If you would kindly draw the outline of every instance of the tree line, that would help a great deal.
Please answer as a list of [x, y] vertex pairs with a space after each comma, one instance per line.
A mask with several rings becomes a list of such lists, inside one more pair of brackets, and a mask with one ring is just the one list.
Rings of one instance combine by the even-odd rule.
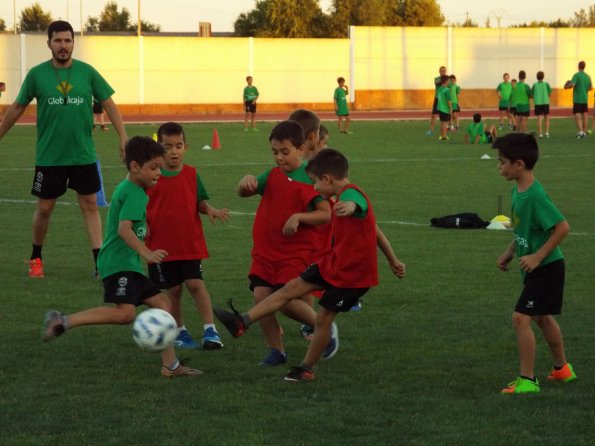
[[[234, 23], [234, 34], [239, 37], [328, 38], [346, 38], [350, 26], [445, 26], [445, 19], [437, 0], [333, 0], [329, 11], [325, 13], [321, 9], [318, 0], [259, 0], [251, 11], [239, 14]], [[137, 30], [137, 23], [131, 23], [130, 14], [127, 8], [119, 8], [116, 1], [110, 0], [105, 5], [99, 16], [89, 16], [83, 27], [84, 32], [133, 32]], [[595, 27], [595, 4], [586, 9], [582, 8], [567, 19], [558, 18], [552, 21], [533, 21], [512, 25], [512, 27], [546, 27], [550, 28], [573, 27]], [[17, 32], [38, 31], [45, 31], [53, 19], [51, 13], [45, 11], [37, 2], [22, 10], [17, 21], [16, 28]], [[141, 32], [161, 32], [161, 26], [141, 20]], [[458, 27], [479, 27], [478, 23], [468, 18], [462, 23], [451, 24]], [[6, 21], [0, 17], [0, 31], [6, 31]], [[490, 28], [489, 17], [483, 25]]]

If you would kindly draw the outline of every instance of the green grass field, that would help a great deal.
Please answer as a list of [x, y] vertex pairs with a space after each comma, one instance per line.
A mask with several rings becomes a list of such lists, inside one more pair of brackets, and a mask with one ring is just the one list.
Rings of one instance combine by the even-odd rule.
[[[496, 258], [511, 240], [510, 232], [445, 230], [429, 227], [429, 218], [466, 211], [476, 212], [487, 221], [497, 214], [498, 197], [503, 196], [504, 213], [509, 214], [511, 185], [500, 177], [491, 147], [464, 145], [462, 131], [446, 143], [424, 136], [427, 122], [353, 122], [353, 136], [340, 136], [332, 122], [330, 146], [344, 151], [351, 163], [350, 178], [371, 196], [379, 223], [409, 270], [402, 282], [392, 277], [384, 259], [380, 258], [381, 284], [366, 295], [362, 312], [339, 315], [341, 347], [337, 356], [317, 366], [317, 380], [300, 386], [281, 382], [287, 368], [262, 369], [256, 365], [267, 352], [258, 327], [235, 341], [220, 327], [226, 347], [221, 351], [179, 352], [206, 373], [199, 379], [166, 380], [159, 376], [160, 356], [141, 352], [132, 340], [130, 326], [82, 327], [46, 345], [39, 340], [44, 313], [52, 308], [68, 313], [102, 304], [102, 284], [91, 277], [92, 259], [74, 193], [68, 191], [56, 208], [44, 249], [46, 279], [32, 280], [26, 277], [33, 199], [29, 193], [33, 174], [35, 129], [18, 125], [0, 143], [4, 158], [0, 198], [2, 303], [0, 313], [2, 356], [0, 371], [0, 433], [4, 445], [328, 445], [592, 445], [595, 361], [593, 320], [595, 211], [592, 198], [595, 146], [592, 137], [577, 142], [571, 119], [553, 120], [551, 139], [540, 141], [541, 157], [535, 172], [572, 227], [562, 246], [568, 263], [564, 313], [559, 319], [565, 338], [568, 356], [580, 379], [570, 384], [551, 384], [544, 379], [552, 365], [544, 340], [538, 335], [537, 375], [542, 384], [541, 394], [509, 397], [498, 393], [518, 372], [516, 345], [509, 317], [522, 287], [520, 274], [496, 269]], [[201, 151], [210, 140], [214, 124], [185, 126], [190, 149], [185, 161], [198, 167], [215, 207], [229, 207], [234, 213], [228, 225], [205, 225], [211, 258], [204, 263], [205, 280], [215, 303], [221, 305], [231, 296], [241, 310], [252, 304], [246, 276], [250, 261], [251, 225], [258, 198], [241, 199], [234, 194], [239, 179], [247, 173], [259, 174], [272, 164], [267, 137], [272, 124], [261, 124], [259, 133], [243, 133], [240, 124], [217, 124], [223, 147], [220, 151]], [[115, 131], [96, 135], [108, 197], [126, 172], [118, 157]], [[290, 363], [298, 363], [307, 349], [297, 323], [281, 318]], [[199, 334], [202, 326], [189, 298], [185, 300], [185, 313], [190, 331]], [[128, 135], [152, 135], [157, 126], [129, 126]], [[486, 152], [492, 160], [480, 160]]]

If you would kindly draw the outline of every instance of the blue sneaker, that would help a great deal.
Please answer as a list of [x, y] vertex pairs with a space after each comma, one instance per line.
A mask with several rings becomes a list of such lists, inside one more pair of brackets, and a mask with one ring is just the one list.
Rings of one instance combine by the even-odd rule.
[[202, 341], [202, 346], [204, 350], [217, 350], [223, 348], [223, 344], [217, 331], [211, 327], [209, 327], [204, 331]]
[[300, 329], [300, 333], [302, 337], [308, 341], [310, 341], [311, 340], [314, 333], [314, 327], [310, 326], [311, 325], [302, 324]]
[[361, 311], [362, 309], [362, 301], [360, 300], [358, 300], [356, 304], [353, 305], [350, 309], [350, 311], [354, 312]]
[[339, 342], [338, 329], [337, 325], [333, 321], [331, 329], [331, 337], [329, 342], [322, 356], [324, 360], [325, 359], [329, 359], [334, 356], [337, 352], [339, 348]]
[[178, 334], [174, 342], [174, 346], [177, 348], [188, 349], [199, 349], [200, 347], [192, 337], [187, 330], [183, 329]]
[[276, 349], [271, 349], [269, 354], [258, 364], [263, 367], [268, 367], [280, 365], [287, 363], [287, 354]]

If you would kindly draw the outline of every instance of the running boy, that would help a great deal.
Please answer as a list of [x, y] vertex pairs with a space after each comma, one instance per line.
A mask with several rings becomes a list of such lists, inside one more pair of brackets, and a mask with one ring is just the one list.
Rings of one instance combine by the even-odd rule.
[[459, 126], [459, 115], [460, 111], [459, 100], [458, 95], [460, 94], [461, 90], [457, 83], [456, 75], [452, 74], [449, 76], [450, 81], [448, 85], [450, 91], [452, 107], [452, 113], [449, 128], [452, 132], [458, 130]]
[[[250, 287], [256, 305], [303, 271], [321, 248], [323, 232], [317, 230], [316, 226], [330, 222], [331, 216], [330, 204], [314, 189], [306, 171], [306, 164], [303, 159], [304, 145], [304, 131], [296, 121], [282, 121], [272, 129], [269, 139], [273, 156], [277, 166], [268, 170], [259, 176], [247, 175], [238, 184], [238, 193], [242, 198], [260, 194], [262, 198], [257, 209], [252, 232], [253, 237], [252, 262], [249, 273]], [[273, 366], [286, 363], [287, 359], [281, 335], [281, 328], [275, 315], [272, 313], [259, 322], [270, 352], [261, 362], [261, 366]], [[311, 305], [304, 300], [298, 299], [282, 310], [283, 314], [306, 325], [314, 326], [315, 313]], [[337, 341], [329, 342], [328, 358], [336, 352]]]
[[496, 136], [496, 129], [495, 125], [491, 125], [486, 129], [482, 120], [481, 114], [477, 113], [473, 115], [473, 122], [469, 124], [465, 138], [465, 144], [484, 144], [491, 143], [495, 140]]
[[327, 347], [331, 327], [338, 313], [348, 311], [369, 289], [378, 283], [376, 244], [378, 243], [387, 258], [394, 274], [401, 279], [405, 274], [405, 265], [397, 259], [387, 239], [377, 226], [371, 202], [362, 190], [348, 180], [348, 160], [336, 150], [328, 148], [318, 153], [308, 164], [306, 170], [314, 182], [314, 188], [327, 198], [335, 196], [338, 200], [333, 209], [332, 223], [335, 245], [318, 253], [313, 263], [304, 270], [299, 277], [295, 278], [246, 313], [240, 315], [229, 303], [234, 313], [215, 308], [215, 314], [235, 338], [241, 336], [251, 324], [290, 305], [302, 296], [315, 290], [326, 290], [319, 302], [321, 307], [316, 316], [315, 331], [304, 360], [297, 366], [292, 368], [284, 380], [296, 382], [314, 380], [313, 368]]
[[499, 130], [503, 129], [505, 117], [511, 130], [513, 129], [513, 119], [512, 115], [510, 111], [510, 102], [512, 90], [512, 86], [509, 80], [510, 78], [509, 73], [503, 73], [503, 81], [497, 86], [496, 90], [499, 100], [498, 108], [499, 110]]
[[517, 116], [517, 103], [516, 92], [517, 80], [512, 78], [511, 83], [511, 87], [510, 110], [510, 115], [512, 119], [513, 125], [512, 130], [517, 131], [517, 125], [518, 121]]
[[536, 76], [538, 81], [532, 85], [532, 95], [534, 102], [534, 112], [537, 117], [538, 123], [538, 130], [539, 138], [543, 138], [543, 122], [545, 119], [545, 137], [549, 138], [550, 119], [549, 114], [550, 97], [552, 90], [548, 82], [544, 82], [544, 71], [538, 71]]
[[160, 178], [155, 187], [148, 189], [149, 203], [147, 207], [147, 222], [149, 230], [146, 240], [147, 247], [152, 250], [160, 248], [168, 252], [167, 260], [159, 263], [148, 263], [149, 279], [162, 289], [166, 289], [171, 302], [171, 312], [177, 322], [178, 332], [174, 345], [181, 348], [199, 348], [199, 344], [193, 339], [183, 323], [181, 299], [184, 285], [193, 298], [197, 309], [203, 320], [203, 333], [201, 345], [206, 350], [219, 349], [223, 346], [215, 326], [212, 311], [211, 299], [202, 277], [202, 260], [209, 257], [201, 220], [199, 213], [205, 214], [213, 224], [217, 220], [225, 222], [230, 217], [229, 209], [217, 209], [210, 206], [208, 202], [209, 196], [196, 169], [183, 163], [188, 146], [183, 128], [178, 123], [168, 122], [159, 127], [157, 134], [159, 143], [166, 149]]
[[439, 140], [448, 140], [447, 132], [453, 108], [452, 109], [452, 104], [450, 90], [448, 86], [450, 79], [448, 75], [441, 76], [441, 85], [437, 93], [437, 106], [440, 122], [440, 135]]
[[251, 127], [253, 131], [259, 131], [256, 127], [255, 121], [256, 109], [257, 104], [256, 103], [259, 96], [259, 92], [257, 88], [253, 84], [253, 76], [247, 76], [246, 79], [247, 84], [243, 91], [243, 100], [245, 111], [244, 131], [247, 132], [248, 130], [248, 121], [250, 117]]
[[530, 114], [530, 99], [532, 96], [531, 88], [525, 83], [526, 75], [525, 71], [521, 70], [519, 73], [519, 81], [515, 88], [516, 110], [518, 132], [527, 133], [527, 121]]
[[[350, 117], [347, 96], [348, 98], [349, 91], [348, 87], [345, 83], [345, 79], [342, 77], [337, 78], [338, 86], [335, 90], [333, 98], [335, 112], [338, 118], [338, 128], [340, 133], [346, 134], [350, 134], [349, 130], [350, 124]], [[343, 125], [343, 120], [346, 123]]]
[[[142, 304], [170, 312], [170, 306], [167, 298], [143, 273], [140, 260], [141, 255], [147, 262], [159, 263], [167, 257], [168, 253], [162, 249], [151, 250], [142, 242], [146, 234], [146, 206], [149, 199], [144, 190], [155, 186], [160, 175], [160, 166], [163, 161], [164, 149], [149, 137], [137, 137], [130, 138], [125, 147], [125, 162], [129, 173], [126, 179], [119, 184], [113, 194], [106, 224], [106, 236], [98, 257], [98, 268], [103, 281], [105, 302], [115, 304], [115, 307], [101, 306], [68, 315], [55, 311], [47, 312], [44, 324], [43, 340], [48, 341], [63, 334], [67, 330], [78, 326], [108, 324], [129, 324], [135, 319], [136, 307]], [[161, 375], [168, 378], [199, 375], [203, 372], [182, 365], [176, 357], [173, 346], [161, 353], [162, 362]]]
[[569, 226], [564, 217], [552, 202], [540, 183], [534, 176], [533, 169], [538, 159], [538, 145], [533, 135], [519, 133], [506, 135], [494, 141], [493, 148], [498, 149], [499, 171], [507, 181], [515, 181], [512, 191], [512, 208], [511, 213], [514, 226], [514, 239], [498, 259], [497, 264], [500, 270], [507, 271], [508, 265], [516, 254], [524, 280], [524, 288], [517, 302], [512, 318], [516, 334], [520, 361], [520, 375], [501, 391], [507, 394], [540, 392], [539, 383], [534, 373], [535, 353], [535, 338], [531, 325], [533, 320], [539, 326], [548, 344], [555, 367], [546, 379], [565, 382], [577, 379], [572, 366], [566, 362], [563, 340], [560, 328], [553, 315], [560, 314], [562, 309], [565, 269], [564, 258], [559, 245], [569, 231]]

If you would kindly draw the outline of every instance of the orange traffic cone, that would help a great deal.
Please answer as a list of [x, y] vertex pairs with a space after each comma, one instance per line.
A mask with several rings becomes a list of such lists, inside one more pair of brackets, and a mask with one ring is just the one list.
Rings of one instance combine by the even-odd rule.
[[218, 132], [216, 128], [214, 128], [213, 131], [212, 141], [211, 148], [215, 150], [220, 149], [221, 147], [220, 139], [219, 136]]

